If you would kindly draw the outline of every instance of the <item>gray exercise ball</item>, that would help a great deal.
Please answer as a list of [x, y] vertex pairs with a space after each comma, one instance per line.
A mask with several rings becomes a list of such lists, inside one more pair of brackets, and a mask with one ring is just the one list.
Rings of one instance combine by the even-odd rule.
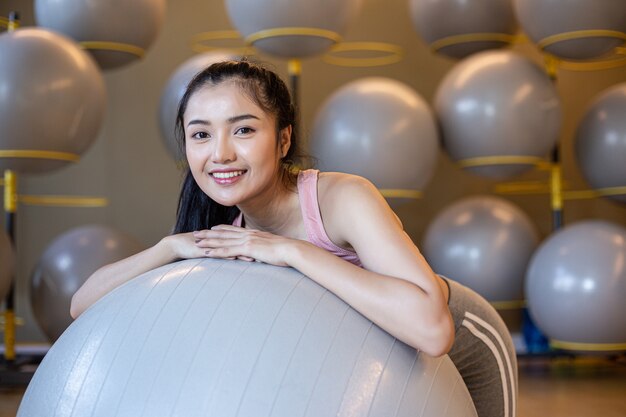
[[[584, 116], [577, 129], [575, 141], [576, 156], [583, 175], [592, 188], [621, 187], [626, 187], [626, 82], [612, 87], [602, 93], [589, 105]], [[609, 197], [626, 204], [626, 191], [624, 193]]]
[[[498, 34], [512, 37], [516, 34], [517, 25], [511, 0], [410, 0], [410, 10], [414, 28], [423, 39], [429, 44], [453, 36], [477, 34]], [[448, 46], [441, 48], [437, 52], [453, 58], [462, 58], [480, 51], [506, 46], [510, 43], [503, 41], [471, 41]]]
[[[586, 30], [607, 30], [621, 32], [622, 36], [626, 33], [626, 2], [621, 0], [513, 0], [518, 20], [524, 32], [530, 37], [533, 42], [538, 43], [551, 36], [571, 32]], [[546, 47], [545, 51], [564, 59], [582, 60], [597, 58], [609, 52], [624, 42], [623, 38], [603, 36], [601, 37], [588, 37], [560, 41]]]
[[76, 43], [65, 37], [49, 30], [36, 28], [25, 28], [0, 34], [0, 90], [0, 152], [15, 151], [22, 154], [0, 155], [0, 170], [11, 169], [23, 173], [42, 173], [57, 169], [67, 164], [68, 160], [39, 158], [35, 155], [23, 155], [24, 151], [37, 151], [58, 152], [80, 155], [84, 153], [96, 139], [103, 120], [106, 101], [106, 93], [103, 78], [95, 62]]
[[15, 263], [15, 252], [12, 244], [7, 234], [2, 230], [0, 230], [0, 304], [3, 302], [10, 289], [14, 273]]
[[[354, 20], [361, 8], [362, 0], [325, 1], [321, 2], [306, 0], [226, 0], [227, 11], [232, 23], [244, 38], [272, 29], [287, 28], [310, 29], [328, 31], [339, 36], [343, 35], [350, 23]], [[286, 34], [257, 40], [251, 43], [258, 49], [268, 54], [284, 58], [304, 58], [326, 53], [337, 41], [314, 34]]]
[[189, 83], [196, 74], [212, 64], [217, 62], [229, 60], [237, 60], [242, 57], [225, 51], [212, 51], [193, 56], [181, 64], [170, 77], [163, 91], [160, 99], [159, 114], [159, 124], [161, 132], [166, 148], [175, 160], [179, 161], [185, 158], [184, 150], [178, 142], [175, 135], [175, 127], [178, 108], [179, 103]]
[[127, 234], [107, 226], [99, 225], [89, 225], [75, 228], [60, 235], [47, 247], [39, 261], [31, 277], [30, 286], [30, 299], [33, 312], [37, 322], [50, 341], [54, 341], [62, 334], [72, 321], [69, 311], [72, 296], [93, 272], [103, 266], [117, 261], [132, 255], [142, 250], [143, 246], [135, 239]]
[[[609, 222], [597, 220], [587, 220], [572, 224], [554, 233], [542, 244], [533, 256], [528, 271], [525, 288], [529, 311], [533, 319], [541, 330], [551, 339], [562, 342], [589, 344], [621, 344], [626, 348], [626, 256], [626, 228]], [[593, 345], [589, 350], [596, 350]]]
[[[46, 0], [35, 0], [34, 5], [35, 16], [38, 25], [60, 32], [74, 39], [78, 42], [112, 42], [130, 45], [145, 51], [152, 45], [157, 36], [165, 18], [166, 4], [165, 0]], [[110, 69], [120, 67], [136, 61], [138, 56], [130, 52], [88, 48], [102, 69]]]
[[392, 79], [380, 77], [368, 77], [351, 82], [343, 86], [326, 99], [319, 110], [315, 119], [310, 144], [311, 153], [318, 159], [320, 170], [345, 172], [366, 177], [380, 189], [396, 189], [412, 191], [422, 191], [434, 175], [438, 154], [438, 131], [432, 112], [428, 105], [412, 87]]
[[539, 236], [535, 226], [527, 215], [519, 208], [510, 202], [499, 197], [487, 196], [475, 196], [462, 199], [446, 207], [432, 220], [427, 229], [423, 244], [424, 255], [435, 272], [455, 280], [473, 289], [492, 303], [515, 302], [523, 300], [524, 279], [528, 263], [539, 242]]
[[[543, 158], [547, 156], [557, 143], [561, 124], [561, 106], [557, 90], [545, 72], [526, 57], [511, 51], [489, 51], [476, 54], [458, 63], [444, 78], [437, 90], [434, 107], [439, 120], [444, 148], [455, 162], [479, 157], [514, 156]], [[508, 164], [496, 164], [468, 167], [468, 171], [483, 176], [499, 179], [510, 177], [532, 168], [532, 163], [517, 162]]]
[[38, 368], [25, 393], [18, 412], [19, 417], [40, 417], [64, 415], [89, 416], [155, 416], [218, 417], [271, 415], [277, 417], [346, 415], [379, 417], [398, 416], [467, 417], [476, 415], [473, 403], [459, 373], [447, 356], [431, 358], [396, 340], [325, 289], [293, 269], [240, 261], [193, 259], [170, 264], [141, 275], [108, 294], [79, 317], [52, 347]]

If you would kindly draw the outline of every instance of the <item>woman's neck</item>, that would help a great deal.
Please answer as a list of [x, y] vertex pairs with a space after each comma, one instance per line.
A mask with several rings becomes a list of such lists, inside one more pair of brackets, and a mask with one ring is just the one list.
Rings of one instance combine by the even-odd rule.
[[300, 208], [298, 194], [291, 189], [284, 183], [282, 179], [277, 179], [276, 183], [254, 201], [247, 204], [237, 206], [243, 214], [245, 221], [245, 227], [260, 230], [283, 236], [294, 237], [298, 234], [297, 230], [301, 220]]

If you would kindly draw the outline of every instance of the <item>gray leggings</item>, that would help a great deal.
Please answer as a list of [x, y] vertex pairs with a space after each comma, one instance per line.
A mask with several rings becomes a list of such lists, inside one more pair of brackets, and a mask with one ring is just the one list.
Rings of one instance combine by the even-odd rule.
[[507, 328], [498, 313], [487, 301], [474, 291], [452, 280], [442, 277], [450, 289], [449, 305], [455, 325], [455, 341], [448, 355], [456, 366], [470, 392], [479, 417], [515, 417], [517, 400], [517, 364], [514, 346]]

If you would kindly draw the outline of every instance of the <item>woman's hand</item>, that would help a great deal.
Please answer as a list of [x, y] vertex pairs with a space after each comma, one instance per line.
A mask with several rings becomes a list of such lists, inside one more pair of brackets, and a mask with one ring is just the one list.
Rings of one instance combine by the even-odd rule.
[[161, 244], [164, 244], [175, 259], [188, 259], [205, 257], [205, 251], [200, 248], [195, 244], [196, 239], [191, 231], [188, 233], [183, 233], [166, 236], [162, 239]]
[[265, 232], [228, 225], [218, 225], [209, 230], [193, 232], [196, 248], [202, 251], [202, 256], [214, 258], [235, 259], [250, 261], [258, 261], [278, 266], [288, 266], [288, 254], [293, 245], [299, 241]]

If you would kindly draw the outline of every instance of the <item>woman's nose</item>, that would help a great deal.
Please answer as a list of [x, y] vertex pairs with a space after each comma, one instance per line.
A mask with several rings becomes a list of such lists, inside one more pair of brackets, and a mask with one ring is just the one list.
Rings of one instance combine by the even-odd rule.
[[214, 142], [214, 147], [212, 155], [212, 162], [222, 164], [234, 161], [236, 159], [236, 155], [230, 139], [226, 136], [220, 135]]

